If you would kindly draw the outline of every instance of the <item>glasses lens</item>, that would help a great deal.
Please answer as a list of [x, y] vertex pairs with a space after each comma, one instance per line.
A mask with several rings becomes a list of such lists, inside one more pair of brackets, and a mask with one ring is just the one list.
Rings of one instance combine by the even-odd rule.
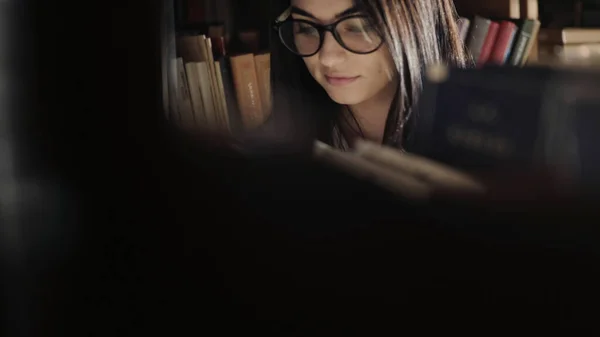
[[356, 53], [368, 53], [377, 49], [381, 45], [382, 40], [376, 28], [370, 23], [368, 19], [360, 17], [354, 17], [340, 22], [337, 26], [336, 30], [345, 47], [349, 50]]
[[320, 44], [320, 34], [317, 28], [313, 25], [307, 22], [299, 21], [286, 21], [279, 27], [279, 33], [282, 43], [293, 52], [299, 55], [312, 55], [318, 51]]

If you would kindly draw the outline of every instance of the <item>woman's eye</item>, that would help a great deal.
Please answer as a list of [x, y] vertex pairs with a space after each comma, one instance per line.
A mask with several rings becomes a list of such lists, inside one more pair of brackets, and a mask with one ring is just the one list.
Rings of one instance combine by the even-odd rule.
[[352, 26], [348, 26], [350, 27], [346, 27], [346, 31], [351, 32], [357, 32], [355, 33], [361, 32], [363, 31], [362, 27]]
[[359, 26], [347, 26], [346, 29], [347, 32], [356, 33], [361, 33], [368, 32], [372, 30], [372, 27], [368, 25], [363, 25]]
[[316, 28], [312, 26], [308, 25], [304, 25], [300, 24], [297, 28], [296, 33], [298, 34], [302, 34], [313, 35], [318, 33]]

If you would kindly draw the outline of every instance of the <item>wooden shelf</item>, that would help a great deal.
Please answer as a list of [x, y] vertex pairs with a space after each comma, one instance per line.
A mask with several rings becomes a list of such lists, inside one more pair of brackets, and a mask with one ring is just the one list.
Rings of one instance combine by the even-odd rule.
[[[462, 15], [471, 15], [478, 14], [484, 16], [494, 16], [512, 18], [521, 18], [521, 1], [528, 1], [526, 0], [489, 0], [485, 1], [481, 0], [454, 0], [455, 5], [459, 14]], [[531, 0], [534, 1], [537, 3], [537, 0]]]
[[479, 14], [485, 16], [493, 16], [513, 18], [515, 19], [522, 18], [536, 19], [539, 17], [538, 6], [538, 0], [489, 0], [485, 1], [481, 0], [454, 0], [455, 5], [460, 15], [468, 15]]

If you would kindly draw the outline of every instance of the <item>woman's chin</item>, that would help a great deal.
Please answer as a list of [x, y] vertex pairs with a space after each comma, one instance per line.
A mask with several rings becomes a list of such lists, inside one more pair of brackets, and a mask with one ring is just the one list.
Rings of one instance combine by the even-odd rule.
[[355, 94], [354, 96], [347, 94], [338, 94], [329, 92], [329, 97], [335, 102], [341, 105], [355, 105], [363, 101], [361, 97], [357, 97]]

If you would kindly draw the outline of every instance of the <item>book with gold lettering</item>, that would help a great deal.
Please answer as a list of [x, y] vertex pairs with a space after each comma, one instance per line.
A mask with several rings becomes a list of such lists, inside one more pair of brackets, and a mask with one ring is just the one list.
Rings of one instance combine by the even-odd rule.
[[[529, 170], [550, 170], [574, 182], [583, 182], [600, 173], [597, 163], [598, 151], [588, 144], [600, 142], [600, 125], [596, 121], [594, 129], [594, 110], [600, 110], [600, 100], [595, 92], [600, 85], [600, 73], [530, 67], [509, 69], [491, 66], [480, 69], [452, 69], [441, 66], [430, 68], [419, 105], [412, 140], [407, 149], [411, 152], [463, 169], [472, 171]], [[589, 132], [590, 127], [597, 132]]]

